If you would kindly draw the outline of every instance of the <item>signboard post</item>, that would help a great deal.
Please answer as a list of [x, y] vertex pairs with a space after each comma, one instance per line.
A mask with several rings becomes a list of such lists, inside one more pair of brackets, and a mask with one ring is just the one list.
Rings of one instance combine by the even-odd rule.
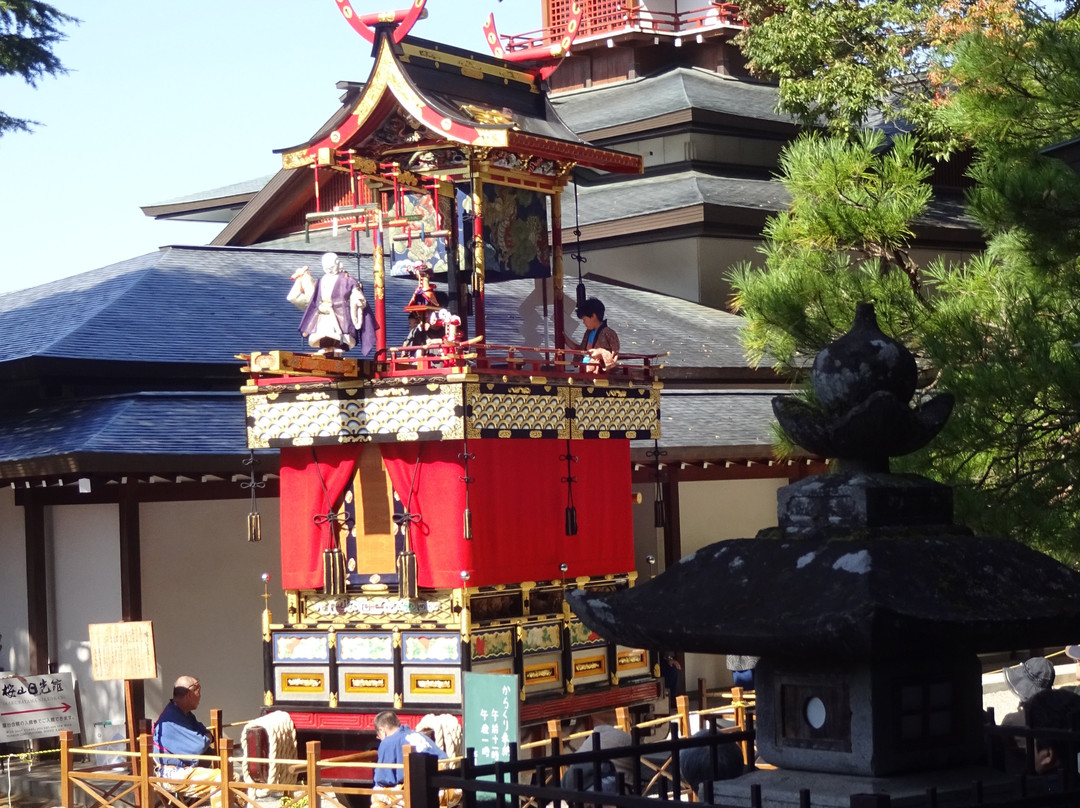
[[519, 717], [518, 676], [511, 674], [489, 674], [466, 672], [464, 676], [464, 725], [465, 747], [475, 749], [475, 764], [480, 765], [509, 760], [510, 743], [518, 743], [520, 723]]
[[89, 624], [89, 635], [93, 677], [95, 681], [124, 680], [125, 690], [125, 716], [131, 752], [136, 752], [137, 718], [142, 718], [142, 707], [140, 703], [139, 716], [135, 716], [135, 701], [132, 680], [153, 678], [157, 676], [155, 650], [152, 623], [148, 621], [127, 622], [100, 624]]
[[79, 731], [78, 713], [75, 702], [74, 681], [71, 672], [24, 677], [10, 674], [0, 674], [0, 742], [10, 742], [58, 735], [63, 730]]

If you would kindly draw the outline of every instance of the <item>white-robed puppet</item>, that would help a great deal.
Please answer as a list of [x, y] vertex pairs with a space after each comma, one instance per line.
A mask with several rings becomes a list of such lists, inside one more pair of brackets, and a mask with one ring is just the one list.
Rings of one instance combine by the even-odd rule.
[[318, 353], [339, 353], [355, 347], [359, 341], [362, 353], [368, 353], [374, 348], [375, 334], [375, 322], [363, 292], [362, 285], [346, 272], [343, 264], [335, 253], [324, 253], [321, 261], [324, 273], [317, 282], [312, 278], [309, 267], [305, 265], [292, 276], [294, 283], [286, 299], [304, 311], [299, 328], [300, 333], [307, 338], [310, 346], [318, 349]]

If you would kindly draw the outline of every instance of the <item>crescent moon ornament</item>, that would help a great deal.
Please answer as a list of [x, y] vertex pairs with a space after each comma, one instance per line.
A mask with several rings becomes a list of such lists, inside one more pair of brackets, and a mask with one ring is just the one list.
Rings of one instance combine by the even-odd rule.
[[375, 32], [373, 26], [380, 23], [396, 23], [392, 38], [395, 43], [400, 43], [408, 34], [415, 23], [422, 15], [427, 0], [414, 0], [409, 8], [396, 11], [388, 11], [359, 15], [348, 0], [335, 0], [342, 15], [352, 28], [371, 44], [375, 42]]

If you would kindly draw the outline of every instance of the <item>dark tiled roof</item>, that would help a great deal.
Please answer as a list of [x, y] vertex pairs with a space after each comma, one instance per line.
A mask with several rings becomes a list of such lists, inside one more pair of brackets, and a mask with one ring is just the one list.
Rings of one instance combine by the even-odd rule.
[[[787, 391], [774, 390], [663, 390], [661, 396], [661, 446], [667, 448], [701, 447], [711, 449], [719, 447], [759, 447], [766, 453], [772, 445], [771, 430], [774, 419], [771, 407], [772, 398]], [[636, 441], [632, 445], [637, 446], [642, 442]]]
[[[791, 199], [780, 181], [772, 180], [721, 177], [690, 170], [671, 174], [626, 178], [619, 181], [590, 187], [582, 185], [578, 191], [579, 216], [582, 224], [612, 221], [698, 205], [718, 205], [763, 211], [768, 214], [783, 210]], [[573, 209], [571, 201], [564, 204], [564, 223], [572, 221]]]
[[[622, 178], [618, 181], [591, 186], [580, 185], [578, 189], [578, 208], [581, 225], [613, 221], [694, 206], [705, 205], [759, 212], [763, 215], [770, 215], [786, 209], [790, 203], [790, 194], [779, 180], [715, 175], [693, 170], [667, 174]], [[956, 195], [940, 194], [931, 200], [926, 212], [916, 220], [917, 224], [967, 233], [977, 239], [979, 234], [975, 223], [966, 212], [962, 198]], [[573, 204], [569, 197], [563, 208], [564, 226], [573, 221]]]
[[[0, 423], [0, 476], [16, 476], [20, 466], [36, 459], [79, 456], [112, 456], [131, 465], [133, 457], [169, 457], [173, 470], [183, 466], [183, 459], [247, 455], [244, 398], [237, 393], [145, 392], [50, 404], [7, 413]], [[779, 391], [663, 391], [661, 397], [662, 435], [659, 446], [671, 452], [671, 458], [703, 459], [731, 457], [761, 457], [770, 455], [771, 399]], [[633, 448], [651, 448], [652, 441], [633, 441]]]
[[[129, 389], [147, 379], [147, 366], [174, 368], [173, 392], [134, 392], [41, 404], [31, 402], [6, 412], [0, 422], [0, 463], [7, 467], [27, 459], [77, 454], [178, 455], [244, 454], [244, 402], [238, 393], [197, 392], [208, 385], [178, 372], [191, 363], [234, 371], [239, 389], [241, 363], [234, 355], [257, 350], [309, 350], [297, 330], [301, 313], [285, 300], [292, 272], [303, 264], [318, 266], [321, 251], [173, 247], [91, 272], [0, 297], [0, 371], [37, 359], [63, 360], [66, 369], [102, 362], [113, 363], [110, 373]], [[738, 339], [742, 321], [737, 316], [657, 293], [624, 287], [586, 277], [587, 292], [606, 302], [609, 325], [619, 333], [624, 353], [671, 353], [661, 362], [669, 368], [746, 370]], [[663, 391], [664, 445], [686, 447], [767, 446], [770, 416], [767, 393]], [[551, 303], [545, 304], [531, 279], [487, 284], [487, 341], [494, 344], [553, 345]], [[416, 286], [411, 277], [386, 279], [388, 345], [400, 345], [409, 327], [402, 309]], [[361, 256], [359, 269], [367, 291], [371, 289], [371, 257]], [[581, 330], [568, 299], [567, 328]], [[355, 267], [355, 257], [345, 254], [346, 266]], [[574, 278], [567, 278], [567, 289], [572, 293]]]
[[81, 453], [182, 455], [247, 454], [244, 398], [237, 393], [142, 393], [45, 405], [6, 415], [0, 426], [0, 464], [35, 457]]
[[754, 121], [766, 121], [794, 125], [793, 118], [776, 111], [777, 90], [775, 86], [727, 77], [703, 69], [679, 67], [661, 74], [552, 95], [552, 104], [569, 127], [588, 138], [590, 132], [644, 120], [679, 111], [693, 109], [725, 114]]
[[[234, 354], [258, 350], [310, 350], [297, 331], [301, 313], [285, 299], [291, 285], [290, 275], [302, 264], [318, 267], [321, 251], [172, 247], [105, 268], [0, 297], [0, 364], [31, 357], [164, 363], [215, 363], [239, 365]], [[625, 353], [672, 353], [664, 364], [685, 367], [746, 367], [737, 339], [741, 320], [734, 315], [659, 294], [587, 280], [588, 293], [606, 302], [609, 323], [620, 335]], [[532, 279], [487, 284], [488, 341], [499, 344], [554, 345], [549, 301], [545, 332], [544, 305]], [[416, 285], [412, 278], [386, 278], [388, 345], [401, 345], [409, 328], [402, 309]], [[372, 286], [371, 256], [360, 257], [360, 273], [370, 297]], [[567, 328], [579, 327], [570, 303], [567, 312]], [[342, 254], [349, 269], [355, 268], [355, 256]], [[572, 295], [574, 280], [567, 278], [567, 287]]]

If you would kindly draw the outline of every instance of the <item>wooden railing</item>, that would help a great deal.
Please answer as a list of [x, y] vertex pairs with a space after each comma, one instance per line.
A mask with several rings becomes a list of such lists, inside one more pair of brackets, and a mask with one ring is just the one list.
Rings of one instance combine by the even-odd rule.
[[[651, 10], [638, 4], [628, 3], [621, 9], [604, 13], [587, 13], [583, 19], [578, 37], [582, 39], [605, 36], [629, 30], [638, 30], [650, 33], [674, 35], [694, 33], [706, 28], [723, 27], [743, 28], [747, 25], [741, 17], [738, 3], [712, 2], [690, 10], [670, 12]], [[565, 20], [556, 20], [552, 27], [502, 37], [504, 49], [509, 52], [549, 46], [559, 41], [566, 35]]]
[[521, 378], [539, 376], [554, 378], [593, 378], [648, 382], [654, 381], [660, 368], [659, 360], [668, 354], [619, 354], [617, 365], [596, 375], [587, 371], [579, 362], [588, 352], [567, 348], [561, 349], [492, 344], [479, 342], [430, 342], [423, 346], [386, 348], [386, 354], [375, 358], [381, 376], [415, 376], [450, 375], [467, 371]]
[[[155, 808], [206, 808], [219, 805], [234, 808], [263, 808], [254, 791], [271, 792], [280, 796], [274, 801], [281, 805], [332, 806], [347, 808], [342, 795], [369, 796], [387, 791], [365, 786], [325, 782], [324, 771], [355, 770], [347, 779], [351, 782], [371, 781], [376, 768], [400, 768], [404, 772], [403, 805], [423, 805], [423, 799], [410, 793], [418, 781], [413, 768], [436, 759], [430, 755], [413, 754], [407, 746], [403, 765], [376, 763], [374, 751], [323, 758], [320, 741], [307, 742], [305, 759], [277, 760], [247, 756], [242, 761], [257, 764], [285, 764], [298, 776], [296, 783], [252, 782], [236, 776], [240, 759], [234, 755], [234, 743], [222, 738], [214, 755], [168, 755], [220, 773], [215, 780], [178, 779], [158, 776], [151, 735], [145, 733], [137, 738], [138, 751], [106, 749], [114, 744], [96, 744], [76, 748], [71, 731], [61, 732], [62, 805], [66, 808], [88, 804], [93, 808]], [[125, 763], [77, 765], [77, 759], [102, 757], [123, 758]], [[460, 766], [461, 758], [436, 761], [440, 767]], [[188, 788], [195, 784], [200, 792], [193, 795]]]
[[[62, 801], [65, 808], [87, 803], [92, 808], [156, 808], [209, 808], [218, 804], [246, 808], [259, 805], [252, 795], [256, 790], [278, 793], [283, 804], [331, 805], [343, 808], [339, 795], [372, 795], [379, 790], [359, 785], [340, 785], [340, 781], [371, 781], [374, 769], [394, 765], [377, 763], [375, 751], [323, 758], [319, 742], [308, 742], [304, 759], [286, 760], [237, 755], [234, 742], [223, 735], [224, 728], [244, 726], [247, 722], [224, 723], [221, 709], [210, 710], [210, 731], [215, 740], [213, 755], [168, 755], [190, 761], [192, 765], [221, 772], [216, 781], [200, 781], [201, 793], [193, 797], [179, 793], [193, 781], [158, 776], [157, 762], [161, 755], [154, 752], [149, 722], [143, 722], [136, 737], [119, 741], [77, 746], [70, 730], [61, 734]], [[687, 696], [679, 696], [675, 713], [632, 724], [628, 707], [616, 709], [616, 725], [632, 737], [643, 793], [692, 792], [692, 787], [680, 780], [678, 763], [665, 748], [641, 741], [658, 727], [670, 723], [673, 737], [688, 736], [694, 720]], [[568, 764], [581, 761], [567, 747], [592, 735], [593, 729], [566, 733], [561, 720], [555, 718], [546, 724], [547, 737], [520, 746], [521, 751], [533, 757], [539, 754], [556, 761], [539, 783], [547, 786], [562, 777]], [[412, 793], [430, 778], [426, 768], [430, 755], [406, 755], [404, 769], [404, 806], [424, 806], [424, 798]], [[297, 777], [298, 783], [253, 782], [243, 777], [240, 764], [286, 765]], [[745, 712], [744, 721], [721, 741], [752, 744], [752, 716]], [[443, 770], [467, 769], [470, 765], [460, 757], [439, 761], [431, 777]], [[713, 716], [733, 715], [734, 705], [712, 709]], [[335, 783], [326, 783], [325, 771], [334, 769]], [[609, 750], [598, 750], [595, 755], [599, 761]], [[342, 770], [356, 773], [342, 778]], [[513, 756], [517, 756], [518, 744], [513, 744]]]

